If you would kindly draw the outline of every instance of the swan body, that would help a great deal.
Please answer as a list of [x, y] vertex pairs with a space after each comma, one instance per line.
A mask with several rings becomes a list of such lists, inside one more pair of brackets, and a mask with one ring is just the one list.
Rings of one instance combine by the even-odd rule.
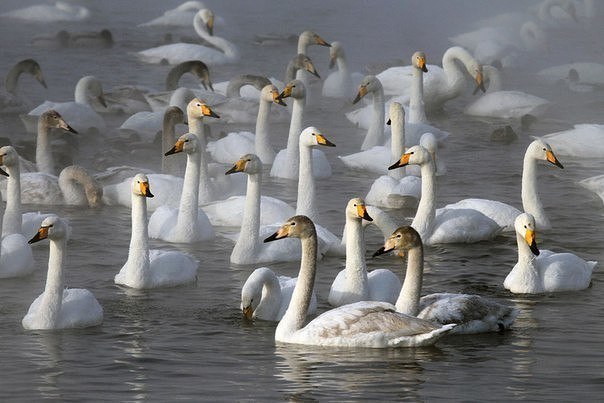
[[31, 75], [45, 88], [47, 88], [40, 65], [34, 59], [26, 59], [18, 62], [9, 70], [5, 79], [5, 89], [0, 91], [0, 113], [13, 113], [22, 112], [27, 106], [27, 102], [21, 98], [19, 96], [17, 92], [18, 81], [22, 73], [26, 73]]
[[504, 281], [504, 287], [514, 293], [530, 294], [581, 290], [589, 287], [593, 270], [598, 263], [594, 261], [586, 261], [571, 253], [556, 253], [538, 249], [535, 239], [535, 221], [531, 214], [523, 213], [518, 216], [515, 222], [516, 235], [518, 247], [518, 261]]
[[604, 203], [604, 175], [596, 175], [598, 176], [591, 177], [580, 181], [579, 184], [585, 188], [597, 194], [602, 200]]
[[337, 71], [330, 74], [325, 80], [323, 84], [322, 93], [323, 97], [339, 98], [348, 99], [354, 95], [354, 91], [360, 84], [363, 78], [361, 74], [356, 72], [352, 73], [350, 72], [343, 47], [341, 43], [337, 41], [331, 42], [330, 53], [330, 69], [337, 65]]
[[573, 70], [578, 74], [579, 83], [584, 84], [600, 86], [604, 86], [604, 64], [589, 62], [577, 62], [568, 64], [549, 67], [538, 72], [537, 77], [546, 83], [554, 84], [560, 81], [566, 80], [569, 76], [570, 71]]
[[[270, 269], [266, 267], [261, 267], [253, 271], [244, 284], [241, 291], [241, 308], [244, 316], [248, 319], [258, 319], [270, 321], [278, 321], [282, 318], [290, 303], [297, 279], [284, 276], [278, 276]], [[316, 312], [317, 304], [316, 296], [313, 290], [307, 314], [311, 315]]]
[[604, 137], [604, 125], [600, 124], [579, 124], [570, 129], [545, 135], [541, 138], [556, 149], [556, 153], [563, 156], [579, 158], [602, 158], [604, 155], [604, 145], [602, 141]]
[[307, 216], [293, 216], [264, 242], [268, 242], [288, 237], [295, 237], [300, 239], [302, 247], [302, 256], [299, 276], [289, 305], [275, 332], [276, 342], [323, 346], [384, 348], [391, 347], [407, 347], [431, 345], [451, 330], [455, 325], [438, 326], [426, 321], [396, 312], [392, 304], [374, 301], [363, 301], [346, 305], [327, 311], [305, 325], [317, 268], [317, 237], [313, 222]]
[[190, 27], [193, 21], [195, 16], [199, 10], [206, 8], [204, 4], [200, 1], [194, 0], [192, 1], [187, 1], [172, 9], [167, 10], [160, 16], [147, 22], [137, 25], [140, 27]]
[[197, 262], [189, 255], [178, 251], [150, 250], [147, 223], [146, 199], [153, 196], [150, 190], [148, 178], [143, 174], [138, 174], [133, 178], [131, 187], [132, 207], [132, 233], [129, 252], [127, 261], [115, 277], [115, 283], [138, 289], [142, 289], [175, 286], [195, 282], [197, 274]]
[[69, 3], [61, 1], [57, 1], [54, 5], [35, 5], [7, 12], [0, 15], [0, 16], [10, 18], [34, 22], [50, 23], [55, 22], [79, 22], [88, 20], [91, 15], [90, 10], [85, 7], [73, 5]]
[[50, 239], [50, 247], [47, 279], [44, 292], [34, 300], [22, 321], [23, 328], [30, 330], [46, 330], [70, 328], [82, 328], [100, 325], [103, 320], [103, 309], [91, 292], [85, 289], [73, 289], [65, 288], [63, 282], [64, 261], [65, 257], [68, 231], [67, 223], [54, 214], [43, 221], [37, 233], [29, 242], [33, 243], [46, 238]]

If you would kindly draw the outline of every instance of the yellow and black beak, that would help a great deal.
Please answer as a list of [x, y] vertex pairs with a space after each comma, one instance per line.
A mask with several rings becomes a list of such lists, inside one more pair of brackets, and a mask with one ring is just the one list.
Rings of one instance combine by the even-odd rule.
[[141, 194], [145, 196], [151, 198], [155, 196], [150, 192], [149, 183], [144, 181], [143, 181], [141, 182], [140, 183], [140, 188]]
[[48, 233], [49, 227], [45, 226], [44, 227], [40, 227], [38, 231], [28, 242], [30, 244], [40, 241], [47, 238], [48, 237]]
[[240, 172], [244, 172], [247, 162], [247, 160], [241, 159], [239, 159], [232, 168], [225, 172], [225, 175], [227, 175]]
[[365, 85], [361, 85], [356, 96], [352, 102], [354, 104], [358, 103], [367, 93], [367, 88]]
[[359, 217], [368, 221], [373, 221], [373, 218], [368, 214], [366, 206], [363, 204], [357, 204], [357, 213]]
[[288, 235], [289, 224], [286, 224], [281, 227], [274, 233], [265, 239], [264, 240], [265, 243], [270, 242], [287, 237]]
[[320, 145], [332, 147], [336, 147], [336, 145], [328, 140], [321, 134], [315, 134], [317, 141], [318, 144]]
[[395, 242], [393, 237], [391, 237], [386, 240], [385, 244], [372, 255], [372, 257], [375, 257], [389, 252], [395, 249]]
[[287, 105], [280, 96], [279, 92], [275, 89], [276, 90], [271, 91], [273, 98], [273, 102], [280, 105], [284, 106], [288, 106]]
[[206, 24], [206, 27], [209, 34], [213, 36], [214, 18], [214, 16], [210, 16]]
[[278, 98], [281, 99], [286, 98], [291, 96], [293, 88], [291, 85], [286, 85], [286, 86], [283, 90], [279, 95]]
[[243, 307], [242, 311], [244, 319], [248, 320], [252, 320], [253, 318], [253, 310], [251, 306], [252, 305], [244, 307]]
[[562, 169], [564, 169], [564, 167], [559, 161], [551, 150], [547, 150], [546, 153], [546, 157], [547, 161], [558, 167]]
[[409, 160], [411, 155], [411, 153], [406, 153], [402, 155], [402, 156], [399, 160], [390, 166], [389, 165], [388, 170], [392, 170], [398, 168], [403, 167], [409, 164]]
[[59, 128], [75, 134], [77, 134], [79, 133], [75, 130], [61, 118], [59, 122]]
[[309, 61], [306, 61], [305, 65], [305, 69], [306, 71], [320, 79], [321, 78], [313, 63]]
[[483, 92], [483, 93], [486, 92], [486, 89], [484, 85], [483, 76], [482, 71], [478, 71], [475, 77], [476, 87], [473, 93], [476, 94], [479, 90]]
[[166, 156], [182, 152], [183, 150], [184, 145], [184, 141], [180, 140], [178, 140], [172, 148], [164, 154]]
[[427, 73], [428, 71], [425, 57], [420, 57], [418, 60], [418, 66], [423, 72]]
[[527, 230], [525, 234], [525, 240], [529, 246], [533, 254], [537, 256], [541, 253], [540, 252], [537, 246], [535, 232], [532, 230]]
[[203, 116], [207, 116], [216, 118], [220, 118], [220, 116], [213, 112], [211, 108], [207, 105], [202, 103], [201, 108]]
[[315, 40], [316, 44], [322, 46], [331, 47], [331, 45], [318, 35], [315, 35]]

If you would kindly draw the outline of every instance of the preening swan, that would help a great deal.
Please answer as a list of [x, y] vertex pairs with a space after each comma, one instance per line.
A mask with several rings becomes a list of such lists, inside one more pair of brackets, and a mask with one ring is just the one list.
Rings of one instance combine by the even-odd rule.
[[46, 330], [70, 328], [81, 328], [100, 325], [103, 320], [103, 310], [93, 294], [86, 289], [64, 288], [64, 261], [67, 250], [68, 226], [66, 222], [57, 216], [53, 215], [43, 221], [38, 231], [28, 243], [33, 243], [48, 238], [50, 242], [50, 247], [47, 278], [44, 292], [34, 300], [22, 321], [23, 328], [30, 330]]
[[427, 321], [396, 312], [394, 305], [382, 302], [364, 301], [342, 306], [326, 312], [305, 325], [317, 268], [317, 237], [314, 223], [307, 216], [293, 216], [279, 230], [264, 241], [268, 242], [288, 237], [300, 238], [302, 248], [302, 256], [299, 275], [289, 306], [275, 331], [275, 340], [279, 342], [312, 345], [346, 347], [366, 347], [373, 348], [406, 347], [432, 345], [441, 337], [450, 331], [455, 325], [437, 326]]
[[364, 76], [357, 72], [351, 73], [348, 66], [343, 46], [340, 42], [335, 41], [331, 43], [330, 52], [330, 69], [337, 66], [337, 71], [330, 74], [324, 81], [323, 86], [322, 93], [324, 97], [339, 98], [348, 99], [353, 96], [356, 89], [360, 84]]
[[339, 272], [331, 286], [328, 301], [334, 307], [361, 301], [380, 301], [394, 303], [400, 291], [401, 284], [397, 276], [389, 270], [379, 269], [368, 272], [365, 259], [365, 244], [362, 220], [373, 221], [372, 217], [368, 214], [364, 199], [359, 198], [353, 198], [348, 203], [345, 210], [346, 222], [345, 230], [346, 246], [346, 259], [345, 268]]
[[140, 27], [168, 27], [172, 26], [177, 27], [189, 27], [192, 23], [194, 18], [198, 11], [205, 8], [205, 4], [200, 1], [195, 0], [191, 1], [187, 1], [172, 9], [167, 10], [160, 16], [150, 21], [137, 25]]
[[45, 89], [47, 86], [40, 65], [34, 59], [27, 59], [17, 62], [9, 71], [5, 79], [5, 90], [0, 92], [0, 113], [12, 113], [21, 112], [27, 105], [25, 101], [19, 97], [17, 91], [18, 81], [22, 73], [26, 73], [32, 75]]
[[[282, 318], [290, 303], [297, 278], [292, 278], [284, 276], [278, 276], [270, 269], [266, 267], [261, 267], [253, 271], [248, 278], [242, 288], [241, 293], [241, 308], [244, 317], [249, 320], [254, 319], [258, 319], [270, 321], [278, 321]], [[315, 293], [313, 291], [308, 309], [308, 314], [311, 315], [316, 312], [317, 304]]]
[[132, 210], [132, 233], [127, 261], [115, 277], [115, 283], [138, 289], [169, 287], [190, 283], [196, 280], [198, 263], [189, 255], [178, 251], [150, 250], [147, 223], [146, 199], [152, 196], [148, 179], [145, 174], [139, 174], [134, 177], [131, 184]]
[[405, 279], [399, 296], [396, 302], [397, 311], [421, 318], [440, 325], [454, 323], [458, 325], [450, 332], [457, 334], [469, 334], [498, 331], [509, 328], [518, 314], [518, 310], [478, 295], [446, 293], [437, 293], [424, 296], [420, 298], [422, 286], [424, 266], [424, 257], [423, 244], [420, 236], [416, 230], [409, 226], [405, 226], [397, 229], [386, 241], [383, 247], [373, 254], [375, 256], [395, 250], [400, 256], [407, 254], [407, 266]]
[[531, 214], [523, 213], [516, 218], [515, 225], [518, 248], [518, 261], [504, 281], [504, 287], [514, 293], [532, 294], [539, 293], [582, 290], [589, 287], [593, 270], [598, 263], [594, 261], [586, 261], [571, 253], [555, 253], [548, 250], [539, 250], [536, 241], [536, 227], [534, 218]]
[[52, 23], [53, 22], [79, 22], [88, 20], [92, 14], [88, 8], [81, 6], [73, 5], [69, 3], [61, 1], [57, 1], [54, 5], [49, 5], [45, 4], [35, 5], [7, 12], [0, 15], [0, 16], [34, 22]]

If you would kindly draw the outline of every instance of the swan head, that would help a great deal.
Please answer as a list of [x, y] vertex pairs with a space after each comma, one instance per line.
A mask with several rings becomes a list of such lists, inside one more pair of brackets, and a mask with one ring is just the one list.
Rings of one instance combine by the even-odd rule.
[[30, 74], [45, 88], [48, 88], [46, 83], [40, 66], [38, 62], [33, 59], [26, 59], [17, 63], [17, 68], [22, 72]]
[[412, 56], [412, 61], [411, 59], [412, 64], [415, 68], [419, 69], [424, 72], [428, 72], [425, 53], [421, 51], [416, 51]]
[[537, 246], [536, 240], [535, 225], [535, 219], [531, 214], [527, 213], [522, 213], [516, 217], [514, 224], [515, 230], [520, 237], [525, 241], [534, 255], [539, 255], [540, 252]]
[[555, 155], [548, 143], [540, 139], [535, 139], [527, 148], [526, 155], [538, 160], [546, 161], [562, 169], [564, 168]]
[[409, 165], [423, 165], [428, 163], [432, 163], [432, 158], [430, 152], [420, 145], [416, 145], [409, 148], [401, 157], [401, 158], [389, 167], [387, 168], [390, 170], [402, 167]]
[[284, 90], [280, 93], [278, 98], [281, 99], [290, 97], [296, 99], [305, 99], [306, 95], [306, 90], [304, 84], [299, 80], [292, 80], [285, 86]]
[[438, 146], [437, 140], [433, 133], [426, 132], [422, 135], [420, 139], [419, 144], [423, 147], [430, 153], [432, 160], [436, 166]]
[[[19, 157], [17, 151], [11, 146], [4, 146], [0, 148], [0, 165], [8, 167], [18, 166], [19, 162]], [[7, 173], [0, 169], [0, 174], [7, 176], [9, 176]]]
[[344, 59], [345, 58], [345, 54], [344, 49], [340, 41], [335, 41], [331, 43], [330, 52], [330, 56], [329, 69], [333, 69], [334, 68], [338, 58]]
[[148, 177], [144, 174], [140, 173], [133, 178], [131, 185], [132, 192], [134, 195], [151, 198], [154, 197], [150, 190]]
[[300, 146], [305, 146], [309, 147], [318, 146], [322, 146], [335, 147], [336, 145], [328, 140], [316, 127], [311, 126], [306, 128], [301, 132], [299, 142]]
[[396, 229], [390, 237], [385, 242], [381, 248], [373, 254], [373, 257], [395, 250], [400, 257], [403, 257], [406, 251], [423, 246], [420, 234], [411, 226], [403, 226]]
[[298, 215], [290, 218], [273, 234], [265, 239], [264, 242], [269, 242], [287, 237], [304, 239], [316, 236], [316, 231], [315, 226], [312, 220], [306, 216], [302, 215]]
[[262, 293], [264, 285], [264, 277], [269, 273], [270, 269], [264, 267], [256, 269], [252, 272], [244, 284], [241, 291], [241, 307], [244, 318], [248, 320], [253, 320], [253, 314], [262, 299]]
[[56, 111], [52, 109], [50, 109], [41, 114], [39, 118], [43, 125], [50, 128], [59, 128], [75, 134], [77, 133], [70, 125], [66, 123], [62, 116]]
[[188, 63], [190, 68], [189, 72], [198, 78], [199, 78], [201, 83], [205, 90], [209, 89], [214, 92], [212, 81], [210, 79], [210, 73], [208, 67], [204, 62], [198, 60], [194, 60], [184, 63]]
[[381, 89], [382, 89], [382, 85], [378, 78], [373, 75], [366, 75], [363, 79], [359, 87], [357, 94], [355, 98], [352, 102], [354, 104], [358, 103], [361, 99], [369, 93], [372, 93]]
[[214, 13], [210, 10], [205, 8], [200, 10], [199, 10], [197, 14], [202, 20], [208, 33], [213, 36], [214, 19], [215, 19]]
[[262, 101], [269, 102], [273, 102], [282, 106], [287, 106], [280, 96], [279, 90], [272, 84], [264, 86], [261, 92], [260, 96]]
[[250, 174], [259, 174], [262, 170], [262, 163], [259, 157], [254, 154], [246, 154], [239, 159], [232, 168], [225, 172], [225, 175], [242, 172]]
[[171, 106], [165, 109], [164, 116], [164, 123], [172, 126], [181, 123], [185, 123], [185, 117], [184, 113], [180, 107], [176, 106]]
[[306, 55], [301, 53], [294, 56], [290, 62], [290, 66], [291, 64], [296, 69], [303, 69], [318, 78], [321, 78], [313, 63], [311, 59]]
[[329, 47], [332, 46], [321, 37], [319, 35], [312, 31], [307, 30], [301, 33], [299, 39], [299, 43], [303, 43], [309, 45], [316, 45]]
[[164, 155], [166, 156], [183, 152], [190, 154], [194, 153], [199, 151], [199, 141], [196, 135], [192, 133], [187, 133], [180, 136], [173, 147], [168, 151]]
[[387, 122], [387, 125], [391, 125], [393, 121], [402, 124], [404, 124], [405, 115], [405, 111], [401, 103], [397, 102], [393, 102], [390, 104], [389, 111], [389, 118]]
[[213, 112], [211, 108], [203, 101], [198, 98], [194, 98], [188, 103], [187, 108], [187, 115], [191, 120], [191, 118], [202, 119], [207, 116], [217, 118], [221, 118], [217, 114]]
[[369, 214], [364, 199], [360, 198], [352, 198], [347, 204], [345, 212], [346, 212], [346, 217], [349, 218], [359, 220], [373, 221], [373, 218]]
[[107, 105], [104, 96], [102, 85], [100, 81], [96, 77], [92, 76], [85, 76], [78, 81], [77, 87], [84, 87], [85, 91], [87, 97], [91, 98], [99, 102], [103, 107], [107, 108]]
[[68, 234], [68, 226], [66, 221], [55, 215], [51, 215], [43, 220], [38, 231], [28, 242], [30, 244], [40, 241], [47, 238], [51, 240], [55, 240], [62, 239], [66, 238]]

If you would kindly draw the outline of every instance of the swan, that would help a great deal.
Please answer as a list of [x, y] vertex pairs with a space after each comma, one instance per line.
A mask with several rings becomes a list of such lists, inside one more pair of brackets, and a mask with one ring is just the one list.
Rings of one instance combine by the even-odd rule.
[[504, 287], [513, 293], [532, 294], [548, 292], [575, 291], [589, 287], [593, 269], [597, 265], [597, 261], [586, 261], [571, 253], [556, 253], [546, 250], [539, 250], [535, 241], [536, 228], [535, 221], [532, 215], [527, 213], [522, 213], [515, 219], [515, 226], [518, 249], [518, 261], [507, 276], [504, 282]]
[[175, 64], [193, 59], [202, 60], [209, 65], [219, 65], [237, 62], [240, 58], [240, 54], [238, 48], [232, 43], [225, 39], [212, 34], [214, 20], [214, 16], [213, 12], [207, 9], [201, 9], [195, 16], [193, 20], [193, 25], [196, 32], [203, 40], [209, 43], [213, 47], [209, 47], [197, 44], [183, 43], [170, 44], [144, 50], [137, 53], [141, 60], [148, 63], [161, 63], [166, 61], [170, 64]]
[[275, 332], [275, 342], [340, 347], [368, 347], [372, 348], [409, 347], [431, 345], [456, 326], [452, 324], [440, 327], [424, 320], [396, 312], [394, 305], [385, 302], [363, 301], [329, 310], [305, 325], [317, 268], [317, 234], [312, 220], [305, 216], [293, 216], [272, 235], [264, 240], [268, 242], [288, 237], [299, 238], [302, 246], [302, 255], [298, 280], [294, 289], [291, 301]]
[[50, 109], [56, 110], [64, 117], [77, 132], [82, 133], [90, 132], [95, 133], [102, 132], [106, 127], [104, 120], [93, 108], [96, 101], [103, 107], [107, 106], [104, 97], [102, 86], [99, 80], [93, 76], [85, 76], [80, 79], [75, 88], [74, 101], [64, 102], [60, 102], [46, 101], [32, 110], [26, 115], [21, 115], [21, 118], [28, 132], [35, 132], [34, 127], [39, 115]]
[[182, 152], [187, 153], [187, 162], [179, 208], [174, 209], [167, 206], [161, 206], [153, 213], [149, 221], [149, 237], [159, 239], [169, 242], [190, 243], [213, 239], [215, 234], [207, 216], [198, 206], [198, 201], [201, 165], [200, 155], [203, 151], [200, 142], [195, 134], [188, 133], [179, 137], [173, 148], [165, 154], [170, 155]]
[[26, 106], [26, 102], [18, 96], [17, 92], [18, 80], [22, 73], [26, 73], [32, 75], [45, 89], [47, 86], [41, 68], [38, 62], [33, 59], [26, 59], [18, 62], [9, 70], [5, 79], [5, 91], [0, 91], [0, 113], [12, 113], [21, 112]]
[[[299, 35], [297, 47], [297, 54], [308, 55], [308, 48], [311, 46], [319, 46], [330, 47], [332, 46], [316, 33], [308, 30], [303, 32]], [[307, 71], [300, 69], [296, 71], [295, 77], [285, 81], [289, 82], [294, 78], [302, 82], [306, 90], [306, 98], [304, 101], [306, 105], [311, 98], [310, 84], [310, 76]]]
[[565, 157], [582, 158], [602, 158], [604, 155], [604, 142], [601, 141], [604, 137], [604, 124], [576, 124], [573, 128], [566, 130], [545, 135], [540, 138], [555, 148], [557, 154]]
[[10, 18], [33, 22], [41, 22], [45, 23], [60, 22], [81, 22], [90, 19], [91, 13], [88, 8], [81, 6], [73, 5], [67, 2], [59, 1], [53, 5], [41, 4], [10, 11], [2, 14], [0, 16]]
[[424, 252], [422, 240], [418, 232], [410, 226], [405, 226], [397, 229], [386, 241], [383, 247], [378, 250], [373, 256], [381, 255], [390, 251], [396, 251], [401, 257], [407, 254], [407, 267], [404, 283], [395, 305], [397, 311], [429, 321], [438, 325], [457, 323], [456, 327], [452, 329], [451, 334], [470, 334], [499, 331], [507, 329], [511, 326], [518, 314], [518, 310], [495, 301], [478, 295], [447, 293], [436, 293], [424, 296], [420, 298], [422, 286], [424, 266]]
[[132, 199], [132, 233], [127, 261], [115, 277], [115, 283], [138, 289], [143, 289], [165, 287], [171, 287], [189, 283], [196, 281], [198, 263], [189, 255], [178, 251], [150, 250], [147, 223], [146, 199], [154, 196], [151, 192], [147, 176], [143, 174], [137, 174], [132, 181], [131, 189]]
[[604, 203], [604, 175], [599, 175], [591, 177], [582, 180], [578, 182], [581, 186], [597, 194], [602, 200]]
[[[538, 161], [545, 161], [562, 169], [564, 168], [557, 158], [549, 144], [541, 140], [537, 139], [530, 143], [525, 153], [523, 164], [521, 198], [524, 211], [533, 215], [537, 221], [539, 228], [544, 229], [550, 229], [551, 225], [537, 192], [537, 165]], [[521, 212], [513, 206], [497, 201], [482, 199], [474, 199], [465, 199], [459, 202], [445, 206], [446, 209], [471, 209], [476, 210], [494, 220], [502, 227], [504, 231], [514, 231], [514, 220]]]
[[322, 95], [325, 97], [348, 99], [354, 95], [354, 91], [360, 84], [364, 76], [357, 72], [350, 73], [343, 46], [340, 42], [336, 41], [331, 43], [330, 52], [330, 61], [329, 68], [331, 69], [337, 65], [337, 70], [329, 75], [325, 80], [323, 84]]
[[160, 16], [147, 22], [137, 25], [140, 27], [190, 27], [196, 14], [202, 9], [206, 8], [204, 3], [200, 1], [195, 0], [193, 1], [187, 1], [172, 9], [167, 10]]
[[[162, 150], [168, 150], [176, 142], [175, 127], [178, 124], [185, 124], [185, 116], [183, 110], [176, 106], [169, 106], [164, 113], [162, 136]], [[174, 176], [181, 176], [184, 170], [181, 163], [175, 159], [167, 156], [162, 151], [162, 164], [161, 173]]]
[[33, 243], [48, 238], [50, 242], [50, 247], [47, 278], [44, 292], [34, 300], [22, 321], [23, 328], [30, 330], [46, 330], [70, 328], [82, 328], [100, 325], [103, 320], [103, 309], [91, 292], [86, 289], [64, 288], [64, 262], [66, 251], [68, 232], [68, 224], [56, 215], [52, 215], [43, 221], [38, 231], [28, 243]]
[[537, 72], [538, 79], [547, 84], [555, 84], [561, 81], [565, 81], [569, 77], [569, 73], [572, 71], [576, 72], [578, 76], [578, 83], [587, 85], [604, 86], [604, 64], [602, 64], [591, 62], [575, 62], [573, 63], [554, 66], [543, 69]]
[[379, 301], [394, 303], [400, 291], [401, 284], [397, 276], [389, 270], [379, 269], [368, 272], [365, 260], [365, 241], [362, 220], [373, 221], [372, 217], [368, 214], [364, 199], [359, 198], [353, 198], [348, 203], [345, 210], [346, 222], [345, 230], [346, 244], [346, 259], [345, 268], [338, 273], [331, 286], [328, 301], [334, 307], [361, 301]]
[[28, 171], [37, 171], [52, 175], [56, 174], [55, 166], [51, 148], [50, 135], [51, 129], [58, 128], [71, 133], [77, 134], [78, 132], [72, 128], [56, 110], [51, 109], [42, 113], [38, 118], [37, 127], [36, 150], [36, 163], [34, 168], [28, 161], [20, 159], [20, 164], [23, 170]]
[[464, 113], [471, 116], [490, 117], [509, 119], [511, 118], [518, 119], [528, 114], [536, 117], [540, 117], [546, 112], [550, 105], [549, 100], [520, 91], [502, 90], [500, 72], [494, 67], [486, 65], [482, 67], [485, 82], [490, 81], [487, 91], [481, 96], [465, 108]]
[[[415, 207], [420, 197], [421, 183], [421, 179], [415, 176], [406, 176], [404, 170], [389, 170], [387, 175], [382, 175], [374, 181], [366, 197], [366, 201], [370, 204], [380, 207], [397, 208], [402, 208], [410, 205]], [[405, 113], [401, 103], [393, 102], [390, 106], [389, 116], [392, 128], [390, 157], [388, 163], [389, 166], [395, 161], [404, 153], [405, 135]]]
[[537, 7], [537, 18], [543, 25], [554, 28], [578, 23], [576, 9], [575, 5], [573, 1], [559, 0], [543, 0]]
[[[279, 96], [279, 99], [291, 97], [293, 100], [293, 106], [286, 149], [280, 150], [275, 157], [270, 173], [270, 176], [288, 179], [294, 179], [298, 178], [299, 153], [299, 147], [300, 135], [302, 131], [303, 119], [306, 95], [306, 88], [302, 82], [298, 79], [289, 82]], [[313, 157], [312, 160], [314, 176], [318, 178], [327, 178], [331, 176], [332, 172], [331, 166], [323, 152], [319, 150], [312, 150]]]
[[239, 155], [254, 153], [259, 157], [264, 164], [271, 164], [274, 160], [276, 154], [272, 147], [269, 135], [270, 131], [269, 118], [272, 104], [275, 103], [283, 106], [287, 106], [280, 97], [278, 89], [274, 85], [270, 84], [265, 86], [262, 90], [259, 101], [259, 106], [257, 115], [255, 135], [249, 131], [231, 132], [225, 137], [214, 142], [208, 143], [208, 150], [215, 161], [222, 163], [231, 163], [237, 160]]
[[[297, 278], [292, 278], [284, 276], [278, 276], [270, 269], [266, 267], [261, 267], [253, 271], [244, 284], [241, 291], [241, 307], [243, 315], [247, 320], [258, 319], [272, 321], [277, 321], [281, 320], [290, 303]], [[307, 315], [311, 315], [316, 312], [317, 304], [316, 296], [313, 289], [310, 303], [308, 309]]]
[[502, 230], [499, 224], [476, 209], [465, 209], [435, 208], [436, 198], [435, 167], [430, 154], [423, 146], [416, 145], [408, 149], [397, 162], [388, 168], [393, 169], [412, 164], [420, 165], [422, 179], [421, 184], [421, 197], [416, 214], [413, 220], [412, 225], [420, 234], [425, 243], [429, 245], [443, 243], [472, 243], [495, 238]]

